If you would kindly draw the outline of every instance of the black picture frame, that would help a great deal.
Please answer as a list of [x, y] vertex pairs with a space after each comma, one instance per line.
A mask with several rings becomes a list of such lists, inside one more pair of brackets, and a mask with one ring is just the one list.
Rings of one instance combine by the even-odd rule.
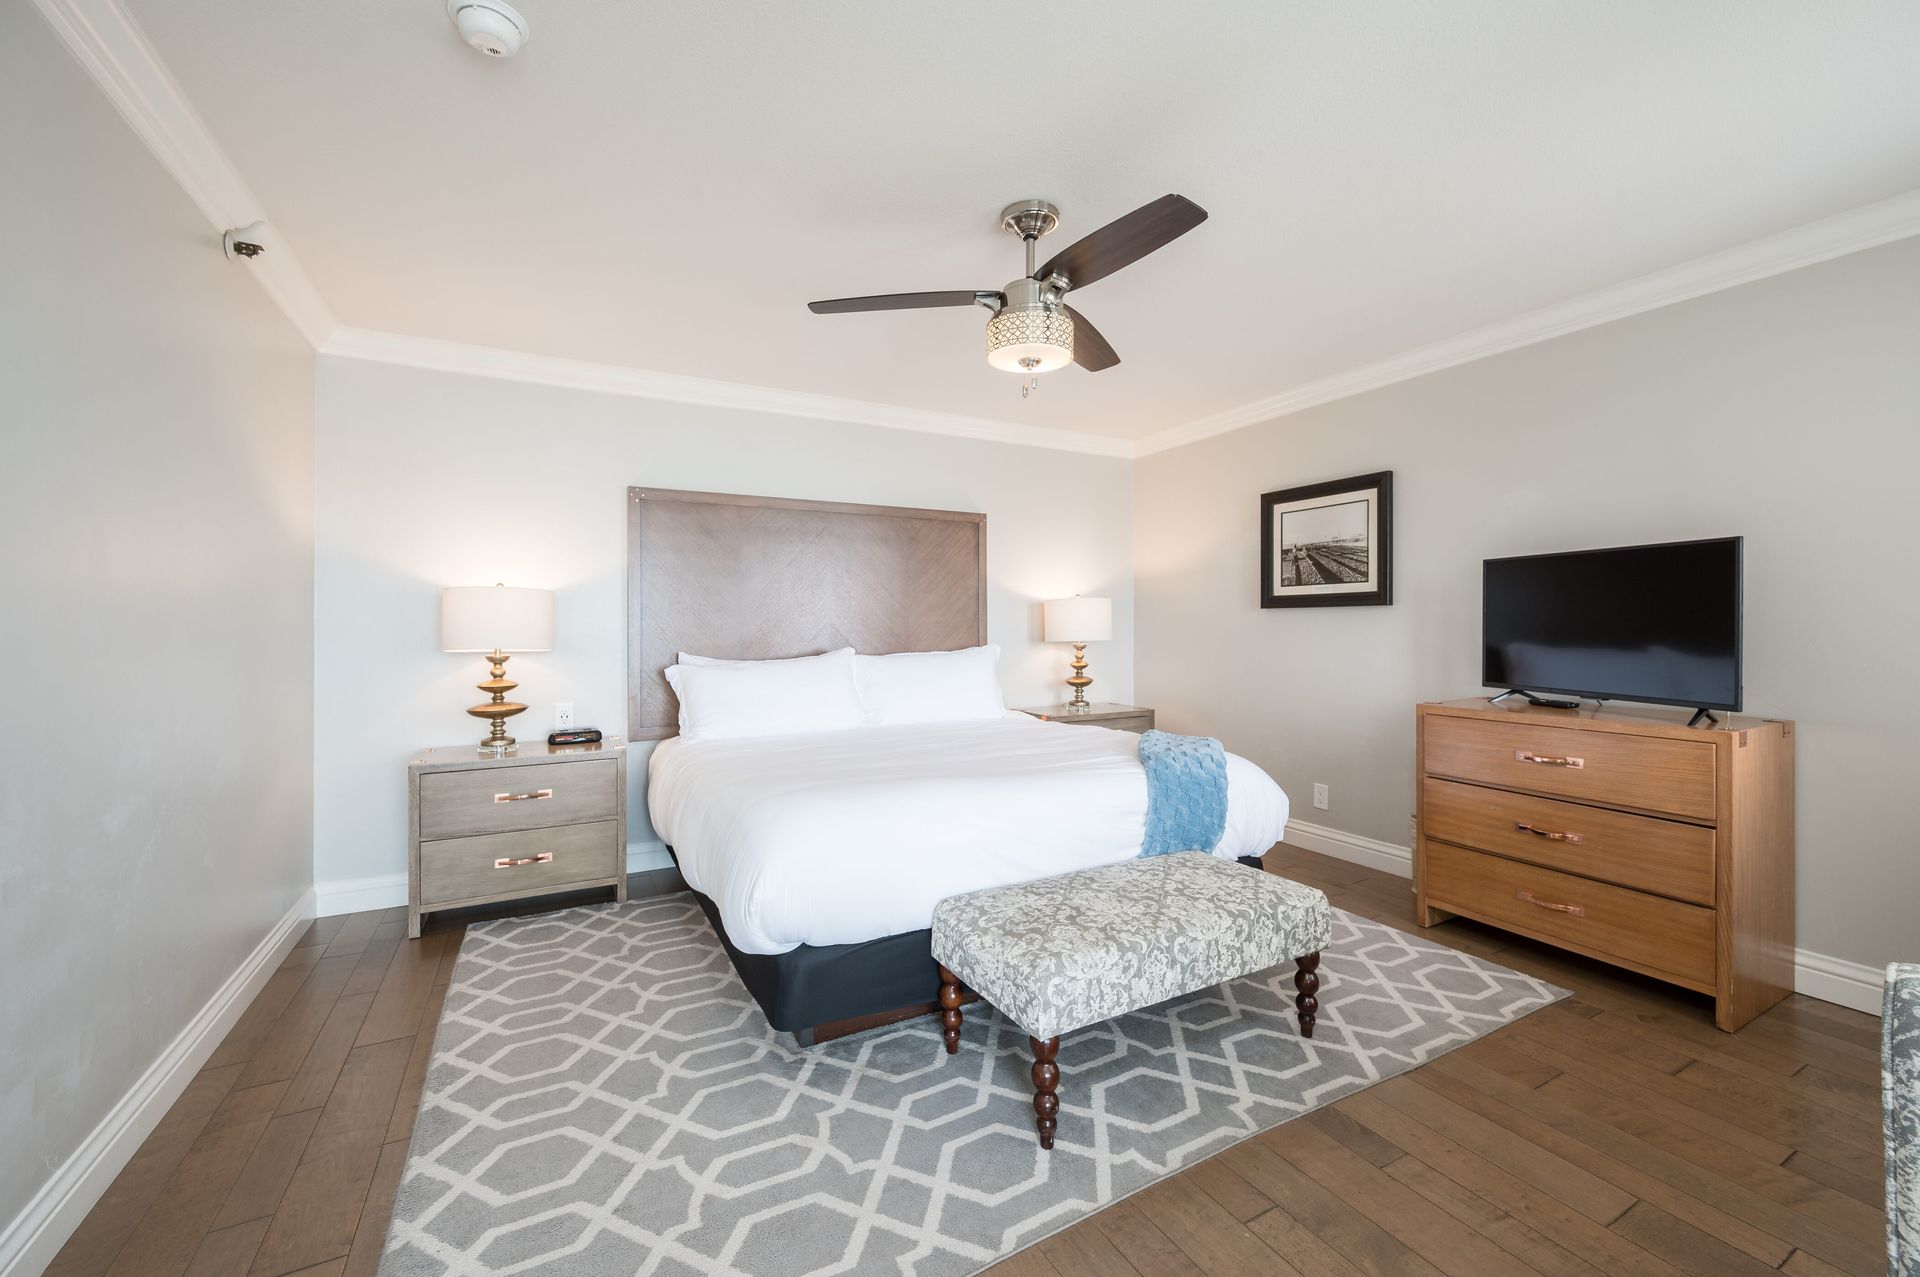
[[[1391, 605], [1392, 599], [1392, 470], [1267, 492], [1261, 496], [1261, 608]], [[1354, 581], [1319, 582], [1309, 585], [1284, 583], [1278, 578], [1284, 567], [1276, 554], [1275, 521], [1278, 516], [1284, 529], [1286, 515], [1300, 511], [1281, 509], [1311, 502], [1305, 509], [1318, 510], [1364, 501], [1375, 503], [1365, 537], [1366, 589], [1353, 589]], [[1323, 576], [1342, 569], [1344, 559], [1330, 560], [1322, 553], [1306, 556], [1310, 571]]]

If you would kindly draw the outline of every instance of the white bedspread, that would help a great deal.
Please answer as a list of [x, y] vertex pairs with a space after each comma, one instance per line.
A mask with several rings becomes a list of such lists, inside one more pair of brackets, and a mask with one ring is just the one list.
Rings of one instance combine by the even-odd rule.
[[[676, 854], [686, 881], [716, 903], [732, 942], [743, 951], [762, 953], [863, 941], [928, 927], [934, 905], [945, 897], [1129, 859], [1141, 850], [1148, 791], [1133, 734], [1085, 725], [1061, 725], [1012, 713], [1002, 720], [855, 729], [762, 739], [661, 742], [651, 758], [648, 797], [652, 823]], [[1289, 810], [1287, 796], [1259, 767], [1228, 753], [1228, 814], [1217, 856], [1262, 854], [1283, 836]]]

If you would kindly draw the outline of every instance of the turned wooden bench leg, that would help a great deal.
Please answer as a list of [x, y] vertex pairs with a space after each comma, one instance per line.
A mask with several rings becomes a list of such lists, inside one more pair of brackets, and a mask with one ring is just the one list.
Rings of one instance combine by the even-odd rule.
[[960, 1009], [962, 992], [958, 979], [943, 965], [939, 965], [938, 970], [941, 983], [939, 998], [945, 1048], [948, 1054], [958, 1054], [962, 1016]]
[[1029, 1040], [1035, 1059], [1030, 1075], [1036, 1091], [1033, 1103], [1040, 1143], [1043, 1150], [1049, 1150], [1053, 1147], [1058, 1107], [1057, 1090], [1060, 1072], [1055, 1061], [1061, 1038], [1055, 1036], [1044, 1041], [1030, 1036]]
[[1295, 959], [1297, 967], [1294, 979], [1297, 992], [1295, 999], [1301, 1036], [1312, 1039], [1317, 1017], [1318, 1004], [1317, 993], [1320, 987], [1320, 982], [1317, 972], [1321, 959], [1321, 953], [1317, 951]]

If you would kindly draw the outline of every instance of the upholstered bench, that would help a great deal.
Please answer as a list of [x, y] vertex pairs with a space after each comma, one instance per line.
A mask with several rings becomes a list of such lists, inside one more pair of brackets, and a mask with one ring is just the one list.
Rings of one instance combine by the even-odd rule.
[[1885, 971], [1882, 1026], [1883, 1046], [1882, 1056], [1884, 1113], [1888, 1270], [1890, 1277], [1920, 1277], [1920, 964], [1890, 964]]
[[940, 965], [943, 1036], [947, 1053], [959, 1051], [963, 984], [1000, 1010], [1030, 1036], [1035, 1115], [1041, 1146], [1050, 1150], [1057, 1125], [1060, 1036], [1069, 1032], [1292, 960], [1300, 1033], [1312, 1037], [1318, 1006], [1320, 952], [1331, 936], [1331, 910], [1325, 894], [1316, 889], [1198, 852], [1157, 856], [949, 898], [936, 905], [932, 925], [932, 955]]

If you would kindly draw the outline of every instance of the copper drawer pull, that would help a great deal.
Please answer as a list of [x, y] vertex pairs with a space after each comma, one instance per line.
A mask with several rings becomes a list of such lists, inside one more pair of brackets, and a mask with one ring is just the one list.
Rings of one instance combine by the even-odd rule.
[[498, 793], [493, 796], [493, 800], [496, 804], [544, 799], [551, 798], [554, 791], [550, 788], [516, 794]]
[[1548, 902], [1536, 898], [1532, 892], [1524, 889], [1516, 892], [1517, 900], [1547, 909], [1568, 914], [1575, 917], [1586, 917], [1585, 907], [1573, 904]]
[[1547, 840], [1572, 844], [1581, 844], [1583, 840], [1582, 836], [1576, 833], [1552, 831], [1539, 828], [1523, 821], [1515, 821], [1515, 827], [1517, 831], [1528, 833]]
[[497, 869], [504, 869], [534, 864], [549, 863], [555, 858], [552, 852], [543, 852], [532, 856], [517, 858], [501, 858], [494, 861], [493, 867]]
[[1578, 769], [1584, 769], [1584, 759], [1580, 757], [1541, 755], [1523, 750], [1515, 750], [1515, 760], [1521, 762]]

